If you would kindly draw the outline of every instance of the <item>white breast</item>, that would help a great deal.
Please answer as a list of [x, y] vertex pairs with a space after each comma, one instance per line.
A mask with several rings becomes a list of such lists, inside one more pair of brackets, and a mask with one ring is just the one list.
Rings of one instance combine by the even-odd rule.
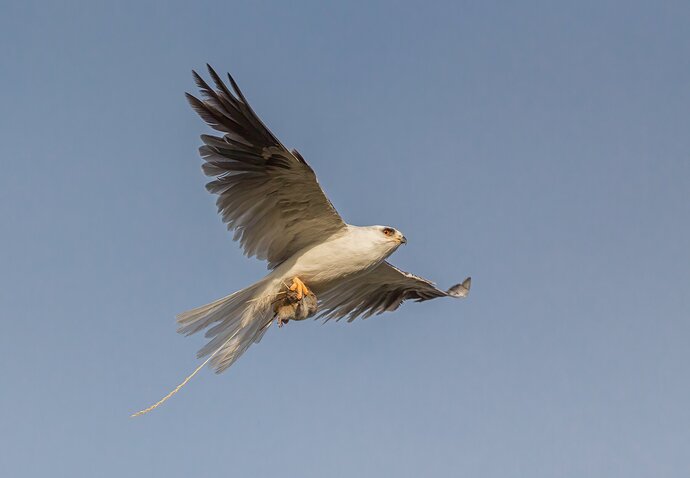
[[300, 277], [309, 287], [318, 289], [319, 285], [343, 278], [351, 274], [371, 268], [381, 262], [392, 251], [371, 240], [371, 232], [366, 229], [355, 226], [348, 226], [344, 233], [330, 238], [324, 242], [299, 252], [278, 267], [273, 273], [287, 281], [296, 276]]

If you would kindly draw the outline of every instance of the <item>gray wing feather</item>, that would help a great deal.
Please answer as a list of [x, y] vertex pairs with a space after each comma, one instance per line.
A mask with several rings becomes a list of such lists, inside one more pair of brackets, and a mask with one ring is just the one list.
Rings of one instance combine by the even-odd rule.
[[207, 184], [207, 190], [218, 195], [217, 204], [219, 212], [228, 229], [234, 231], [233, 239], [238, 240], [247, 255], [268, 260], [268, 268], [273, 268], [304, 247], [321, 241], [344, 228], [345, 224], [318, 184], [314, 171], [296, 150], [288, 151], [254, 113], [234, 80], [228, 75], [234, 94], [227, 87], [212, 68], [207, 65], [216, 89], [211, 88], [195, 71], [193, 75], [201, 93], [202, 100], [186, 93], [190, 105], [209, 126], [224, 133], [222, 137], [202, 135], [203, 145], [199, 150], [204, 162], [202, 168], [205, 174], [216, 178]]
[[329, 289], [319, 295], [320, 302], [319, 306], [320, 316], [326, 320], [347, 318], [349, 323], [360, 315], [364, 318], [387, 311], [392, 311], [396, 309], [406, 300], [424, 301], [440, 297], [451, 297], [460, 298], [468, 295], [471, 284], [471, 278], [467, 278], [461, 283], [455, 285], [446, 291], [437, 288], [432, 282], [401, 270], [384, 261], [372, 270], [354, 276], [345, 282]]

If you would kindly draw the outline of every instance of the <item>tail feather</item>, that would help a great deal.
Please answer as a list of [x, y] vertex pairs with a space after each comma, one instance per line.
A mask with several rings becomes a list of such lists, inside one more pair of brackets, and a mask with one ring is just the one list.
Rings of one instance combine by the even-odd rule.
[[271, 325], [272, 315], [270, 287], [265, 281], [261, 281], [249, 287], [206, 305], [198, 307], [178, 315], [178, 332], [188, 335], [198, 332], [210, 326], [205, 335], [211, 339], [197, 354], [198, 359], [211, 355], [210, 364], [217, 374], [222, 372], [235, 362], [246, 350], [253, 343], [258, 342], [265, 331]]
[[[216, 373], [220, 373], [224, 371], [234, 363], [256, 340], [257, 336], [266, 324], [263, 318], [267, 314], [262, 314], [262, 320], [257, 320], [248, 326], [241, 329], [224, 341], [222, 343], [220, 351], [211, 358], [210, 364]], [[200, 352], [200, 356], [203, 350], [204, 355], [212, 353], [216, 350], [211, 344], [222, 336], [218, 336], [210, 342]], [[270, 325], [271, 316], [269, 314], [268, 325]]]
[[200, 331], [208, 327], [215, 322], [222, 321], [229, 313], [242, 306], [243, 303], [251, 299], [252, 290], [255, 286], [250, 287], [236, 292], [227, 296], [205, 305], [190, 310], [182, 313], [177, 316], [178, 332], [185, 335], [191, 335]]
[[164, 397], [152, 405], [130, 416], [135, 417], [145, 414], [157, 408], [174, 395], [196, 375], [206, 364], [210, 364], [216, 373], [221, 373], [234, 363], [252, 343], [258, 343], [273, 321], [272, 301], [280, 287], [278, 283], [266, 278], [247, 288], [208, 304], [183, 313], [178, 316], [178, 332], [189, 335], [204, 329], [217, 322], [205, 335], [211, 339], [198, 353], [198, 357], [207, 357], [205, 361], [200, 365], [176, 387]]

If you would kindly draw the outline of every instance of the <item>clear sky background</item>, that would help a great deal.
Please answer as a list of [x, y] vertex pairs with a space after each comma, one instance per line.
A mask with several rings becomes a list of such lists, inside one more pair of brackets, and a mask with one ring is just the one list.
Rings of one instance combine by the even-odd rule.
[[[0, 469], [5, 477], [144, 476], [416, 477], [424, 476], [541, 477], [688, 477], [690, 471], [690, 9], [687, 2], [350, 2], [334, 5], [316, 2], [107, 2], [3, 2], [0, 11], [0, 159], [0, 307]], [[410, 242], [392, 257], [394, 264], [448, 286], [471, 274], [474, 286], [468, 299], [404, 304], [399, 311], [350, 324], [308, 321], [273, 330], [220, 377], [205, 370], [161, 409], [135, 420], [128, 415], [162, 397], [197, 365], [194, 355], [204, 338], [176, 335], [174, 315], [244, 287], [266, 274], [264, 263], [245, 258], [215, 213], [214, 197], [206, 193], [197, 150], [205, 126], [184, 101], [183, 92], [195, 90], [190, 71], [208, 62], [234, 75], [259, 114], [285, 144], [300, 149], [344, 219], [355, 224], [391, 224], [404, 232]]]

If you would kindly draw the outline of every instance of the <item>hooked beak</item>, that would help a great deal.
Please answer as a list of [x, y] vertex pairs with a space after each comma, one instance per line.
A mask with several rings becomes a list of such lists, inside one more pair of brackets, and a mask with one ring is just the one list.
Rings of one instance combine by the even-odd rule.
[[401, 244], [406, 244], [407, 242], [406, 238], [404, 237], [406, 236], [401, 236], [400, 241]]

